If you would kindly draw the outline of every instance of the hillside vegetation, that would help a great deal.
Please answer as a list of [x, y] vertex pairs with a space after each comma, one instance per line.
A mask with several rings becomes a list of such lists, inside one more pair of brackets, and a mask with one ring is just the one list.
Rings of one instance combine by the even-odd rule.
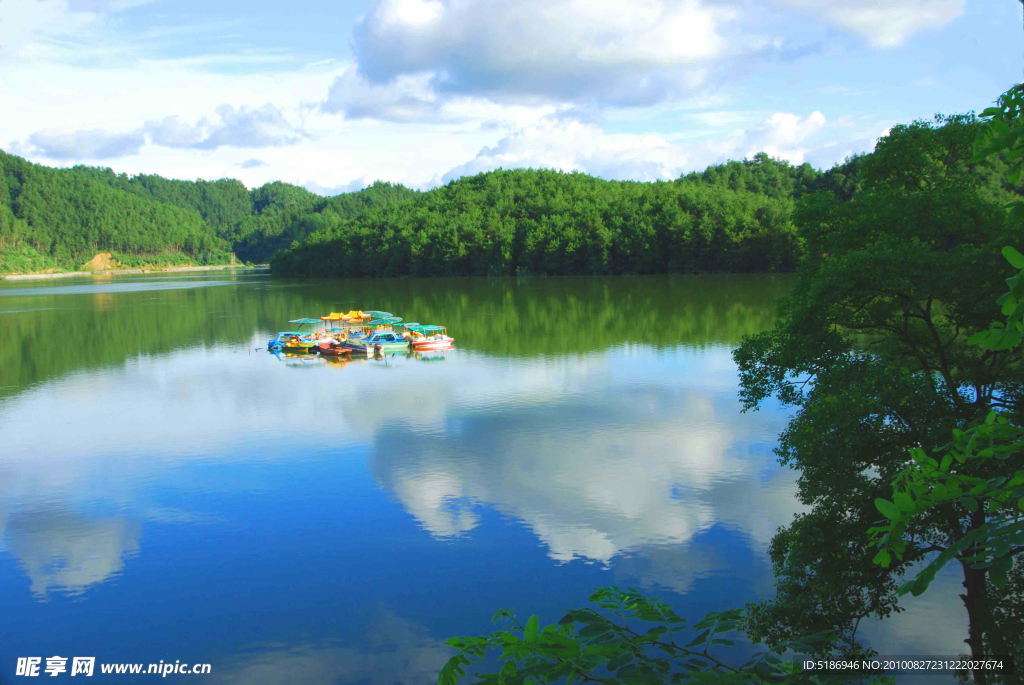
[[[416, 197], [412, 202], [377, 207], [350, 221], [329, 221], [300, 244], [278, 253], [272, 261], [273, 272], [293, 276], [503, 275], [524, 274], [621, 274], [791, 271], [803, 255], [803, 240], [794, 224], [795, 208], [804, 197], [824, 192], [844, 202], [856, 197], [876, 164], [875, 153], [857, 156], [823, 173], [806, 164], [795, 166], [762, 153], [746, 161], [725, 163], [670, 181], [649, 183], [601, 180], [584, 174], [539, 170], [500, 170], [460, 179]], [[972, 114], [896, 127], [891, 135], [913, 139], [908, 147], [913, 156], [899, 162], [910, 169], [933, 154], [945, 154], [943, 146], [954, 130], [960, 139], [973, 141], [978, 125]], [[1006, 166], [996, 159], [970, 167], [972, 181], [994, 206], [1012, 197]]]
[[279, 253], [272, 262], [274, 272], [288, 275], [345, 276], [657, 273], [707, 271], [784, 271], [793, 269], [800, 250], [792, 218], [793, 202], [810, 179], [821, 175], [808, 165], [794, 167], [759, 154], [752, 162], [732, 163], [675, 181], [655, 183], [608, 181], [583, 174], [540, 170], [499, 170], [464, 178], [430, 191], [411, 202], [376, 208], [349, 222], [334, 222], [311, 234], [303, 243]]
[[325, 199], [300, 187], [278, 182], [249, 190], [238, 180], [180, 181], [153, 175], [126, 176], [108, 169], [79, 166], [63, 170], [46, 167], [0, 151], [0, 272], [16, 272], [79, 268], [100, 252], [112, 252], [122, 265], [197, 264], [226, 263], [232, 251], [244, 262], [267, 262], [273, 253], [321, 227], [309, 216], [324, 215], [336, 220], [351, 220], [370, 207], [413, 198], [417, 193], [401, 186], [380, 183], [358, 192]]
[[[249, 264], [271, 261], [274, 272], [286, 276], [333, 277], [618, 274], [793, 271], [804, 254], [804, 239], [795, 222], [798, 206], [821, 192], [846, 203], [856, 198], [878, 165], [878, 152], [856, 156], [824, 173], [807, 164], [796, 166], [761, 153], [748, 160], [716, 165], [669, 182], [608, 181], [583, 174], [531, 169], [499, 170], [463, 178], [424, 193], [381, 181], [359, 192], [323, 198], [297, 186], [276, 182], [249, 191], [239, 180], [179, 181], [152, 175], [127, 176], [102, 168], [51, 169], [0, 151], [0, 272], [78, 268], [103, 251], [123, 266], [227, 263], [232, 252]], [[899, 126], [883, 141], [906, 140], [907, 157], [894, 162], [908, 172], [937, 155], [947, 155], [948, 140], [972, 141], [979, 125], [971, 114]], [[966, 169], [971, 182], [994, 208], [1015, 195], [1003, 162], [995, 158]]]

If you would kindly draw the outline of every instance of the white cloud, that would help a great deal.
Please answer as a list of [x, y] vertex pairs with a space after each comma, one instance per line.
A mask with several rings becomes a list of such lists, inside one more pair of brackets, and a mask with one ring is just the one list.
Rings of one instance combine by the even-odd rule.
[[[97, 130], [79, 130], [67, 133], [51, 129], [47, 129], [31, 134], [26, 142], [18, 142], [12, 147], [20, 152], [39, 155], [58, 161], [104, 160], [137, 155], [147, 140], [154, 145], [179, 149], [214, 150], [221, 147], [252, 148], [277, 147], [291, 145], [307, 137], [304, 131], [289, 122], [279, 109], [269, 104], [257, 108], [245, 106], [237, 108], [223, 103], [215, 109], [220, 121], [212, 121], [204, 117], [194, 124], [188, 124], [179, 116], [169, 116], [159, 121], [151, 121], [130, 132], [120, 133]], [[249, 160], [240, 164], [241, 168], [257, 168], [263, 164], [251, 164]]]
[[[750, 157], [762, 151], [795, 164], [811, 161], [827, 167], [854, 151], [858, 152], [870, 149], [875, 142], [859, 133], [851, 134], [847, 125], [838, 123], [830, 129], [822, 112], [815, 111], [806, 116], [782, 112], [773, 114], [758, 125], [732, 134], [703, 140], [678, 142], [657, 134], [627, 134], [607, 133], [599, 125], [548, 119], [504, 137], [492, 146], [485, 147], [471, 160], [450, 170], [439, 179], [442, 184], [464, 175], [470, 175], [498, 168], [540, 167], [583, 172], [610, 179], [663, 180], [675, 178], [684, 172], [703, 169], [710, 164]], [[839, 136], [839, 142], [824, 138], [823, 134]]]
[[[0, 99], [5, 105], [0, 147], [45, 164], [76, 164], [118, 159], [117, 171], [189, 178], [237, 177], [251, 187], [279, 179], [331, 192], [378, 178], [424, 188], [448, 178], [500, 166], [530, 165], [582, 170], [610, 178], [659, 179], [731, 157], [743, 157], [758, 145], [788, 159], [828, 165], [873, 144], [874, 132], [856, 135], [835, 123], [833, 112], [850, 112], [849, 104], [816, 90], [813, 101], [756, 103], [729, 89], [756, 69], [769, 69], [805, 46], [824, 45], [819, 25], [799, 21], [813, 15], [837, 22], [881, 12], [906, 36], [958, 13], [958, 3], [927, 0], [811, 4], [804, 0], [780, 0], [773, 6], [743, 4], [743, 0], [643, 0], [626, 11], [621, 3], [554, 0], [540, 6], [526, 0], [372, 0], [353, 34], [354, 56], [333, 61], [320, 54], [300, 59], [300, 47], [216, 44], [215, 54], [185, 46], [190, 30], [227, 32], [224, 20], [193, 28], [155, 20], [140, 30], [129, 30], [146, 10], [136, 10], [130, 23], [116, 13], [136, 0], [4, 0], [0, 21]], [[761, 121], [775, 110], [795, 117], [796, 133], [785, 136], [785, 120], [756, 133]], [[719, 101], [702, 119], [681, 100], [692, 93]], [[738, 101], [763, 110], [760, 116], [725, 109]], [[805, 112], [825, 111], [830, 119], [817, 129]], [[260, 149], [261, 166], [251, 164], [251, 149]], [[229, 28], [244, 40], [244, 26]]]
[[224, 146], [243, 148], [257, 148], [281, 146], [294, 144], [305, 136], [304, 132], [289, 122], [278, 108], [268, 103], [260, 107], [241, 106], [237, 109], [226, 103], [215, 108], [220, 122], [212, 122], [204, 117], [195, 125], [186, 124], [179, 115], [166, 117], [161, 121], [147, 122], [146, 129], [153, 144], [176, 148], [186, 148], [209, 150]]
[[312, 181], [308, 181], [302, 184], [303, 187], [312, 192], [323, 196], [328, 197], [344, 193], [353, 192], [361, 190], [372, 184], [374, 181], [365, 177], [360, 177], [348, 182], [329, 187], [320, 185]]
[[566, 171], [576, 170], [612, 178], [633, 178], [643, 180], [666, 179], [676, 177], [686, 161], [678, 157], [681, 147], [669, 143], [659, 135], [607, 134], [598, 126], [577, 121], [552, 121], [548, 120], [520, 130], [501, 139], [493, 146], [483, 148], [473, 159], [450, 170], [439, 180], [444, 183], [465, 175], [470, 175], [498, 168], [535, 167], [551, 168]]
[[693, 0], [639, 0], [627, 6], [608, 0], [555, 0], [539, 5], [529, 0], [464, 0], [456, 3], [433, 0], [376, 0], [354, 30], [354, 46], [361, 74], [371, 82], [384, 85], [403, 75], [429, 76], [432, 87], [441, 92], [501, 98], [507, 96], [540, 97], [562, 101], [597, 101], [624, 104], [652, 103], [699, 86], [706, 79], [706, 64], [727, 54], [728, 46], [720, 28], [738, 16], [730, 7]]
[[92, 36], [102, 23], [95, 13], [71, 11], [66, 0], [4, 0], [0, 9], [0, 63], [8, 67], [18, 60], [53, 56], [59, 49], [59, 44], [75, 36]]
[[961, 15], [965, 8], [965, 0], [774, 0], [777, 4], [804, 11], [827, 20], [839, 27], [863, 37], [873, 46], [881, 48], [892, 48], [900, 45], [909, 37], [924, 30], [943, 27]]
[[443, 103], [430, 87], [431, 76], [427, 74], [403, 75], [396, 77], [392, 84], [374, 84], [362, 77], [354, 65], [336, 78], [330, 87], [327, 98], [322, 107], [325, 112], [337, 114], [342, 113], [349, 119], [359, 119], [366, 118], [399, 122], [420, 120], [436, 118]]
[[140, 129], [125, 133], [115, 133], [97, 130], [80, 130], [69, 133], [65, 133], [51, 129], [46, 129], [32, 134], [28, 141], [32, 147], [28, 148], [22, 143], [22, 149], [30, 149], [51, 159], [64, 161], [87, 160], [102, 160], [136, 155], [145, 142], [144, 130]]
[[763, 150], [773, 157], [784, 159], [794, 164], [802, 164], [808, 149], [803, 144], [826, 126], [826, 120], [822, 112], [816, 111], [805, 117], [789, 113], [775, 113], [759, 127], [747, 134], [747, 158]]

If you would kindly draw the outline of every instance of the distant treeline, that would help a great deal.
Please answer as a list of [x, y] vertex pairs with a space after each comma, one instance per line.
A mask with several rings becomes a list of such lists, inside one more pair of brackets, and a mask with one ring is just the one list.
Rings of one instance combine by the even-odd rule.
[[747, 162], [734, 162], [671, 182], [608, 181], [583, 174], [541, 170], [499, 170], [464, 178], [425, 193], [410, 202], [374, 209], [351, 221], [329, 223], [297, 245], [277, 254], [272, 262], [273, 271], [284, 275], [339, 276], [461, 275], [679, 273], [706, 271], [787, 271], [793, 269], [801, 251], [792, 218], [794, 200], [822, 175], [807, 164], [796, 168], [762, 154]]
[[178, 181], [154, 175], [120, 176], [109, 169], [79, 166], [55, 170], [0, 151], [0, 271], [77, 267], [102, 251], [134, 256], [150, 263], [179, 263], [183, 257], [195, 263], [224, 263], [232, 251], [244, 262], [265, 262], [279, 249], [303, 238], [321, 225], [304, 220], [311, 213], [338, 221], [350, 220], [372, 206], [414, 198], [415, 192], [398, 185], [378, 183], [362, 191], [324, 198], [302, 188], [276, 181], [250, 191], [238, 180]]
[[[464, 178], [422, 194], [410, 202], [379, 207], [347, 222], [317, 217], [325, 225], [302, 242], [277, 254], [271, 263], [274, 273], [295, 276], [501, 275], [524, 274], [623, 274], [792, 271], [803, 254], [803, 241], [794, 222], [801, 199], [823, 193], [846, 203], [856, 197], [876, 163], [873, 153], [855, 156], [823, 173], [806, 164], [794, 166], [761, 153], [746, 161], [732, 161], [670, 181], [655, 183], [607, 181], [582, 174], [539, 170], [500, 170]], [[896, 127], [892, 135], [916, 137], [910, 148], [923, 155], [958, 155], [944, 147], [950, 139], [972, 140], [978, 125], [972, 114]], [[975, 184], [986, 189], [994, 204], [1007, 200], [1007, 167], [996, 159], [970, 169]], [[939, 134], [947, 126], [957, 128], [957, 135]], [[912, 167], [916, 159], [909, 158], [901, 162]]]
[[[543, 274], [623, 274], [792, 271], [803, 255], [803, 240], [798, 229], [798, 205], [822, 192], [845, 203], [854, 199], [878, 165], [875, 153], [855, 156], [823, 173], [808, 164], [796, 166], [761, 153], [746, 161], [731, 161], [672, 181], [654, 182], [607, 181], [583, 174], [540, 170], [499, 170], [464, 178], [424, 193], [380, 181], [362, 191], [324, 198], [296, 186], [278, 182], [250, 190], [237, 180], [179, 181], [152, 175], [129, 176], [101, 168], [52, 169], [0, 152], [0, 272], [75, 267], [102, 251], [125, 255], [140, 263], [225, 262], [232, 251], [245, 262], [271, 261], [275, 274], [303, 277], [464, 276]], [[972, 140], [978, 125], [972, 114], [896, 127], [889, 136], [912, 136], [911, 152], [960, 159], [960, 152], [947, 148], [950, 140]], [[1007, 200], [1010, 189], [1005, 164], [997, 160], [970, 167], [970, 178], [996, 204]], [[899, 162], [909, 170], [919, 161], [909, 157]]]

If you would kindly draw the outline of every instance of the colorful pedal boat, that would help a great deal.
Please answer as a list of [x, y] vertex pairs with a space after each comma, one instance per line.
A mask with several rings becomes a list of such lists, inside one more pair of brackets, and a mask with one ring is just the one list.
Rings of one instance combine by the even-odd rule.
[[333, 339], [320, 340], [317, 344], [317, 350], [321, 356], [339, 356], [351, 354], [352, 349]]
[[444, 326], [430, 325], [422, 325], [413, 329], [410, 344], [414, 350], [428, 350], [445, 349], [451, 347], [454, 342], [454, 338], [449, 337]]
[[284, 350], [289, 351], [308, 350], [316, 345], [316, 341], [309, 334], [295, 331], [288, 331], [286, 332], [279, 332], [275, 338], [269, 341], [267, 346], [268, 350]]
[[355, 353], [361, 352], [369, 356], [376, 352], [387, 351], [407, 350], [409, 345], [407, 341], [392, 330], [377, 330], [365, 338], [346, 340], [343, 344]]

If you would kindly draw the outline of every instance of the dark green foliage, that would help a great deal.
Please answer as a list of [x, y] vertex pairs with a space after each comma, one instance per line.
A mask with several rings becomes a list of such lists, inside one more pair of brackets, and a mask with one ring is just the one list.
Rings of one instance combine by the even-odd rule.
[[342, 194], [326, 199], [294, 186], [278, 182], [265, 185], [252, 191], [254, 213], [239, 230], [237, 252], [240, 258], [254, 262], [266, 262], [278, 251], [324, 228], [351, 220], [372, 208], [413, 199], [418, 193], [403, 186], [378, 181], [362, 191]]
[[121, 266], [227, 263], [233, 251], [243, 262], [267, 262], [274, 252], [332, 222], [347, 221], [372, 207], [413, 198], [417, 193], [397, 184], [378, 183], [362, 191], [325, 199], [297, 186], [275, 182], [250, 191], [236, 179], [180, 181], [154, 175], [120, 176], [109, 169], [79, 166], [68, 169], [52, 169], [0, 152], [0, 267], [0, 271], [32, 271], [76, 268], [99, 252], [117, 252]]
[[691, 624], [661, 600], [644, 596], [635, 589], [598, 588], [589, 599], [594, 606], [570, 611], [557, 623], [542, 627], [535, 614], [523, 625], [510, 610], [499, 610], [494, 619], [507, 627], [484, 637], [451, 638], [446, 643], [457, 650], [438, 674], [438, 685], [455, 685], [467, 675], [466, 668], [484, 659], [489, 651], [500, 651], [500, 672], [476, 674], [476, 683], [499, 685], [594, 682], [609, 685], [664, 685], [668, 683], [703, 683], [721, 685], [766, 685], [770, 683], [813, 685], [824, 683], [891, 683], [894, 679], [856, 671], [834, 671], [821, 676], [803, 670], [797, 659], [784, 659], [783, 653], [818, 659], [832, 656], [829, 645], [839, 640], [835, 636], [814, 634], [788, 642], [771, 651], [761, 651], [744, 660], [735, 656], [737, 640], [742, 640], [743, 610], [716, 611]]
[[51, 258], [65, 268], [86, 261], [99, 251], [116, 251], [131, 254], [179, 253], [193, 257], [204, 254], [230, 252], [230, 245], [211, 231], [198, 212], [163, 203], [153, 202], [128, 193], [100, 180], [90, 171], [79, 169], [58, 170], [32, 164], [20, 158], [0, 152], [0, 175], [4, 180], [0, 203], [0, 253], [16, 250], [26, 245]]
[[279, 253], [271, 264], [276, 273], [300, 276], [499, 275], [528, 274], [639, 274], [711, 271], [752, 272], [792, 270], [801, 250], [790, 218], [793, 204], [784, 186], [775, 194], [734, 190], [716, 183], [681, 181], [649, 183], [608, 181], [582, 174], [540, 170], [500, 170], [462, 179], [418, 196], [414, 201], [370, 210], [353, 221], [323, 216], [326, 225], [301, 244]]
[[[823, 174], [807, 164], [796, 167], [761, 153], [746, 161], [732, 161], [668, 182], [649, 183], [606, 181], [582, 174], [539, 170], [500, 170], [458, 180], [418, 196], [415, 200], [367, 212], [354, 221], [321, 213], [308, 226], [309, 238], [280, 252], [271, 264], [276, 273], [294, 276], [339, 277], [430, 275], [594, 274], [783, 271], [794, 269], [805, 251], [794, 227], [796, 201], [804, 202], [804, 222], [828, 226], [812, 215], [816, 207], [848, 204], [847, 215], [875, 211], [864, 203], [891, 200], [901, 193], [918, 204], [901, 219], [919, 227], [917, 239], [932, 239], [936, 228], [922, 218], [933, 215], [941, 219], [942, 240], [965, 241], [954, 226], [970, 226], [975, 211], [998, 213], [998, 206], [1020, 190], [1005, 162], [996, 158], [979, 165], [970, 160], [977, 124], [972, 115], [939, 118], [935, 126], [919, 123], [894, 128], [873, 153], [855, 156]], [[958, 180], [968, 179], [975, 205], [967, 206], [956, 193]], [[910, 191], [933, 190], [927, 199]], [[865, 187], [876, 191], [859, 203]], [[878, 198], [888, 190], [888, 200]]]
[[168, 179], [155, 175], [138, 175], [130, 177], [125, 174], [116, 175], [111, 169], [77, 166], [73, 169], [82, 174], [89, 175], [114, 187], [146, 199], [187, 209], [195, 210], [218, 236], [233, 242], [238, 237], [235, 233], [236, 227], [252, 214], [252, 201], [249, 190], [239, 180], [223, 179], [215, 181], [183, 181]]
[[[0, 250], [0, 273], [11, 273], [57, 271], [61, 270], [59, 263], [50, 256], [42, 254], [27, 243], [22, 243]], [[0, 206], [0, 216], [5, 208]]]
[[724, 164], [711, 166], [702, 172], [693, 172], [682, 177], [680, 182], [702, 182], [710, 185], [721, 186], [740, 192], [748, 192], [762, 194], [777, 199], [789, 198], [796, 199], [820, 186], [823, 174], [807, 163], [794, 167], [784, 161], [772, 158], [764, 152], [759, 152], [750, 159], [742, 161], [730, 161]]
[[[782, 301], [775, 330], [747, 339], [734, 356], [740, 367], [743, 399], [751, 408], [773, 395], [798, 409], [777, 448], [782, 462], [800, 470], [800, 497], [812, 510], [778, 534], [771, 550], [777, 576], [777, 597], [750, 610], [750, 633], [773, 643], [809, 629], [847, 629], [866, 616], [886, 616], [895, 608], [897, 582], [910, 564], [932, 553], [957, 549], [985, 524], [985, 514], [952, 497], [905, 522], [902, 557], [872, 568], [875, 551], [850, 536], [876, 525], [881, 517], [874, 501], [892, 497], [892, 483], [907, 465], [913, 447], [929, 452], [947, 443], [952, 432], [980, 423], [993, 408], [1019, 422], [1024, 405], [1024, 378], [1019, 355], [1004, 349], [982, 350], [967, 341], [973, 333], [988, 328], [1006, 270], [999, 253], [1004, 244], [1021, 244], [1024, 227], [1006, 218], [1005, 204], [1019, 195], [1002, 159], [974, 160], [973, 144], [981, 125], [970, 115], [895, 127], [870, 156], [857, 158], [856, 184], [843, 198], [835, 193], [844, 183], [801, 197], [795, 216], [807, 251], [792, 294]], [[970, 620], [969, 644], [973, 654], [981, 654], [985, 599], [984, 572], [965, 565], [965, 603]]]

